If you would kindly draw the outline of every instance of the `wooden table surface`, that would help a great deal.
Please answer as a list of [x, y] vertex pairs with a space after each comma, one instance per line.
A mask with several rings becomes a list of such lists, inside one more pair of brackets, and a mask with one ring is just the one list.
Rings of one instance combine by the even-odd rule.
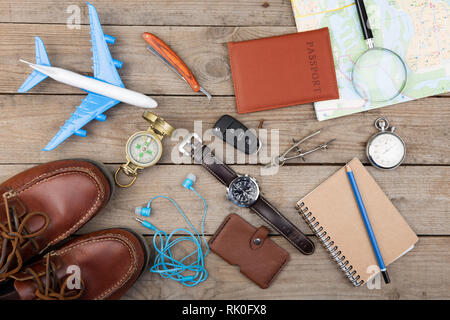
[[[252, 174], [258, 179], [266, 197], [316, 242], [317, 251], [311, 256], [300, 255], [282, 236], [274, 234], [273, 239], [291, 253], [291, 260], [270, 289], [262, 290], [213, 253], [206, 258], [209, 280], [193, 288], [188, 288], [149, 272], [145, 273], [126, 295], [125, 299], [390, 299], [415, 299], [450, 298], [450, 219], [449, 204], [450, 152], [449, 141], [450, 95], [441, 95], [323, 122], [317, 121], [311, 104], [237, 116], [241, 121], [254, 129], [262, 118], [266, 129], [279, 129], [281, 151], [288, 147], [292, 138], [298, 138], [320, 128], [324, 132], [312, 142], [322, 142], [332, 138], [338, 138], [328, 151], [311, 155], [303, 162], [293, 162], [272, 176], [260, 176], [260, 164], [231, 166], [239, 172]], [[210, 128], [223, 113], [237, 117], [226, 42], [292, 33], [296, 30], [289, 0], [235, 0], [219, 1], [183, 0], [121, 1], [93, 0], [105, 32], [118, 38], [116, 44], [110, 47], [113, 57], [125, 63], [119, 72], [126, 87], [152, 96], [160, 105], [155, 111], [176, 127], [192, 130], [195, 120], [203, 120], [203, 128]], [[26, 94], [17, 94], [17, 90], [30, 71], [27, 66], [18, 62], [19, 57], [34, 62], [34, 35], [40, 35], [44, 41], [52, 64], [85, 74], [91, 73], [91, 59], [87, 6], [81, 1], [39, 0], [0, 0], [0, 176], [1, 180], [39, 163], [66, 158], [91, 158], [107, 163], [111, 171], [124, 161], [124, 147], [129, 136], [136, 131], [146, 129], [146, 124], [141, 118], [142, 109], [121, 104], [107, 112], [107, 123], [93, 122], [86, 126], [87, 138], [72, 137], [54, 152], [40, 152], [85, 95], [82, 91], [50, 80], [45, 81]], [[420, 238], [415, 249], [388, 268], [393, 282], [378, 289], [354, 288], [337, 269], [295, 210], [295, 202], [353, 157], [361, 159]], [[152, 235], [133, 220], [133, 210], [156, 194], [170, 195], [178, 201], [196, 226], [200, 225], [202, 205], [195, 195], [181, 187], [181, 182], [190, 171], [198, 176], [196, 187], [209, 203], [206, 231], [210, 237], [228, 213], [236, 212], [256, 226], [263, 222], [246, 209], [238, 209], [224, 198], [224, 187], [198, 165], [176, 165], [171, 162], [171, 154], [176, 142], [168, 139], [164, 143], [166, 152], [158, 165], [143, 172], [133, 188], [117, 190], [109, 206], [82, 229], [82, 233], [115, 226], [129, 227], [144, 233], [150, 243]], [[372, 122], [379, 116], [386, 116], [394, 125], [407, 144], [407, 155], [403, 165], [394, 171], [382, 172], [369, 166], [365, 154], [366, 141], [376, 132]], [[146, 51], [140, 34], [145, 31], [153, 33], [171, 45], [192, 69], [201, 84], [214, 95], [210, 104], [204, 96], [195, 94], [164, 65]], [[151, 222], [167, 232], [184, 225], [182, 217], [164, 201], [155, 204]], [[81, 29], [70, 29], [65, 25], [68, 18], [67, 7], [74, 4], [79, 5], [81, 12]]]

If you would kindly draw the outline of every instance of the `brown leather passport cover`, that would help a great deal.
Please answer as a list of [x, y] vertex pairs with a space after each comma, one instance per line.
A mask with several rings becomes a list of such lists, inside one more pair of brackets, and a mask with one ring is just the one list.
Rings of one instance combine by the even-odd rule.
[[[283, 249], [272, 241], [268, 236], [269, 230], [263, 226], [256, 228], [239, 216], [235, 214], [229, 214], [209, 242], [210, 249], [230, 264], [239, 266], [242, 273], [263, 289], [268, 288], [279, 273], [289, 260], [289, 254]], [[254, 239], [260, 239], [259, 243]]]
[[246, 113], [308, 103], [339, 98], [338, 90], [328, 28], [324, 28], [310, 31], [241, 42], [229, 42], [228, 44], [231, 68], [235, 92], [238, 113]]

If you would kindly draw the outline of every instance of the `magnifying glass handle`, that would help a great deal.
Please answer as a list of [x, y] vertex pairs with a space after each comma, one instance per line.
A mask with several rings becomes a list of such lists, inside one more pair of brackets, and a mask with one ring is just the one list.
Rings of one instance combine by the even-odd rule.
[[360, 22], [363, 34], [365, 40], [372, 39], [373, 39], [373, 35], [372, 31], [370, 27], [369, 21], [365, 6], [363, 0], [355, 0], [355, 4], [357, 9]]

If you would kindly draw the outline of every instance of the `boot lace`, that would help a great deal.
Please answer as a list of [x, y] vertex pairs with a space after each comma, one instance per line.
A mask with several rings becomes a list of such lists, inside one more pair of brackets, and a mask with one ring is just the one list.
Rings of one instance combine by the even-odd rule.
[[84, 282], [80, 278], [80, 289], [69, 289], [68, 284], [70, 278], [66, 277], [63, 279], [59, 279], [57, 275], [57, 269], [54, 263], [51, 261], [50, 257], [50, 253], [45, 256], [45, 282], [42, 281], [43, 276], [39, 276], [32, 268], [26, 268], [24, 271], [30, 274], [33, 278], [38, 288], [35, 291], [36, 298], [40, 300], [74, 300], [79, 298], [83, 293], [85, 287]]
[[[27, 213], [19, 219], [17, 212], [16, 207], [8, 202], [9, 199], [18, 196], [13, 190], [3, 193], [3, 199], [6, 215], [6, 224], [0, 223], [0, 239], [1, 243], [0, 264], [0, 280], [7, 278], [16, 273], [23, 267], [23, 259], [20, 250], [29, 241], [36, 253], [39, 251], [39, 247], [34, 238], [42, 234], [48, 226], [50, 220], [47, 214], [40, 212], [35, 212]], [[35, 216], [41, 216], [44, 220], [44, 225], [35, 232], [29, 233], [26, 227], [28, 221]]]

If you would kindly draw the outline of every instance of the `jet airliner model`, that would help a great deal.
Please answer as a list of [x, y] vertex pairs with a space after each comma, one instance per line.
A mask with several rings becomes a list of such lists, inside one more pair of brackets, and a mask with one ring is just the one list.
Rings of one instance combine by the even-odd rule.
[[76, 110], [43, 150], [49, 151], [54, 149], [73, 134], [83, 137], [87, 134], [83, 127], [92, 120], [106, 121], [105, 112], [120, 102], [123, 102], [143, 108], [154, 108], [158, 106], [156, 101], [145, 95], [125, 88], [121, 80], [116, 68], [121, 68], [122, 62], [112, 58], [107, 45], [115, 43], [115, 38], [103, 33], [95, 7], [87, 2], [89, 10], [91, 42], [92, 44], [94, 77], [85, 76], [60, 68], [52, 67], [43, 42], [39, 37], [35, 37], [36, 63], [31, 63], [20, 60], [35, 69], [18, 90], [22, 93], [29, 90], [48, 77], [63, 83], [80, 88], [88, 93]]

